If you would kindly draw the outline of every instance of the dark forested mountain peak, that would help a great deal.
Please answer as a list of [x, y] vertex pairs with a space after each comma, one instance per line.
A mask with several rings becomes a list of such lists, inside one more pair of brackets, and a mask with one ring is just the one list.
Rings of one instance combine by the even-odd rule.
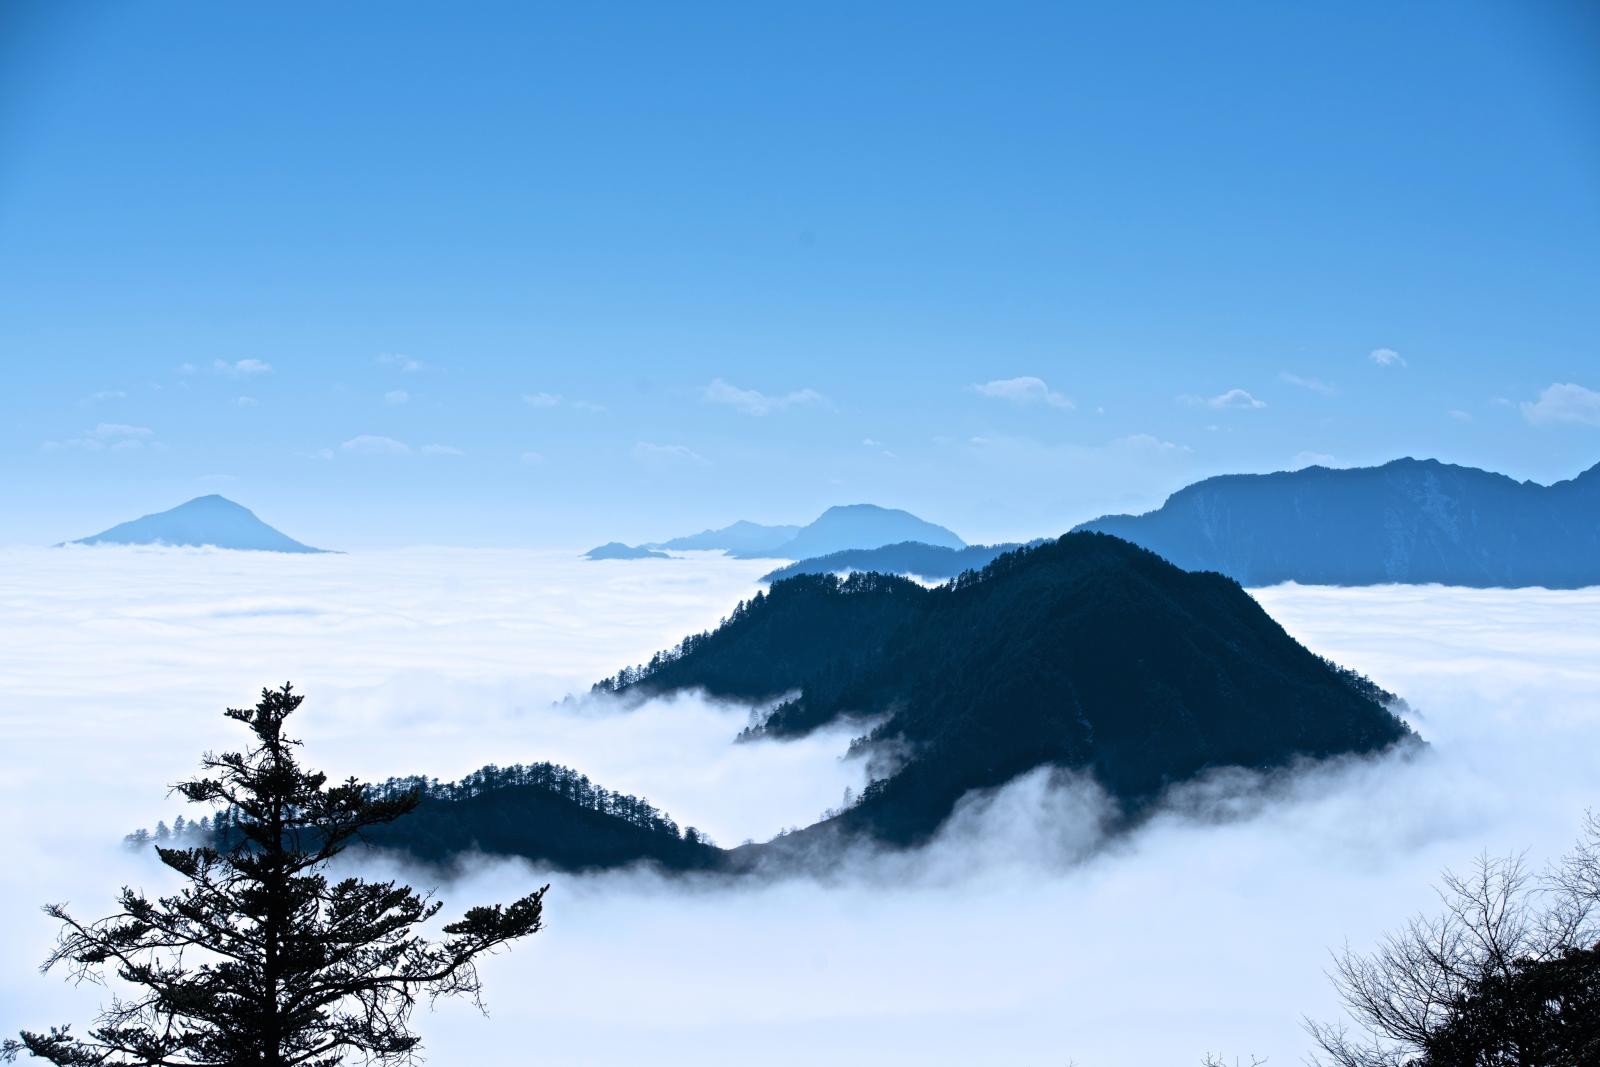
[[263, 522], [250, 510], [219, 495], [213, 494], [196, 498], [163, 512], [147, 515], [73, 542], [77, 544], [208, 546], [229, 549], [294, 553], [316, 553], [325, 551], [298, 542]]
[[1206, 479], [1175, 492], [1159, 509], [1142, 515], [1110, 515], [1077, 528], [1109, 533], [1148, 547], [1184, 568], [1220, 571], [1250, 586], [1290, 581], [1317, 584], [1436, 583], [1473, 586], [1579, 586], [1600, 583], [1600, 476], [1594, 467], [1573, 479], [1548, 486], [1466, 466], [1406, 457], [1375, 467], [1337, 469], [1317, 466], [1290, 472], [1226, 475]]
[[1389, 696], [1369, 681], [1322, 660], [1288, 636], [1237, 583], [1214, 573], [1188, 573], [1114, 536], [1079, 533], [1001, 555], [982, 569], [935, 588], [876, 573], [798, 575], [739, 605], [723, 625], [598, 685], [601, 690], [658, 692], [698, 687], [716, 696], [758, 701], [785, 697], [764, 725], [772, 735], [795, 735], [848, 716], [879, 719], [863, 744], [912, 753], [898, 774], [869, 788], [862, 802], [833, 821], [898, 841], [913, 841], [930, 834], [964, 792], [1002, 783], [1045, 764], [1088, 770], [1117, 798], [1136, 809], [1173, 784], [1219, 766], [1278, 767], [1299, 759], [1374, 751], [1411, 735], [1383, 705]]

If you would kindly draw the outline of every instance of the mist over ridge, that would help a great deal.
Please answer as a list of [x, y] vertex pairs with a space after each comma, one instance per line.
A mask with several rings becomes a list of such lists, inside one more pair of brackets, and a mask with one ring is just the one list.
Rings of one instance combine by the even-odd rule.
[[[1487, 850], [1530, 849], [1535, 858], [1563, 851], [1599, 771], [1600, 591], [1278, 587], [1250, 592], [1296, 639], [1407, 697], [1429, 750], [1421, 759], [1342, 762], [1266, 780], [1202, 780], [1126, 842], [1101, 848], [1099, 798], [1080, 781], [1037, 774], [968, 801], [931, 847], [903, 857], [865, 852], [825, 877], [729, 885], [627, 872], [552, 879], [552, 928], [534, 944], [490, 964], [490, 1021], [449, 1007], [421, 1020], [430, 1042], [494, 1067], [524, 1062], [515, 1035], [536, 1027], [553, 1059], [742, 1064], [755, 1044], [770, 1062], [970, 1063], [989, 1055], [1017, 1062], [1189, 1062], [1205, 1049], [1236, 1048], [1292, 1063], [1304, 1045], [1300, 1013], [1337, 1014], [1321, 970], [1330, 945], [1370, 941], [1411, 910], [1429, 907], [1435, 874]], [[86, 553], [8, 552], [0, 576], [5, 613], [1, 741], [18, 758], [0, 786], [2, 827], [27, 859], [0, 872], [5, 941], [29, 961], [42, 954], [53, 932], [33, 908], [41, 899], [97, 900], [109, 881], [156, 885], [162, 874], [115, 843], [124, 831], [174, 813], [161, 785], [190, 771], [197, 749], [232, 743], [217, 711], [241, 700], [239, 675], [304, 678], [303, 730], [313, 765], [375, 779], [400, 770], [454, 777], [486, 762], [551, 757], [644, 797], [730, 844], [810, 819], [864, 783], [858, 765], [838, 762], [850, 732], [780, 744], [730, 745], [747, 712], [680, 696], [620, 714], [601, 703], [552, 704], [619, 662], [647, 657], [664, 635], [705, 629], [758, 587], [764, 563], [703, 556], [645, 572], [596, 568], [567, 554], [441, 550], [302, 557], [115, 548]], [[396, 873], [459, 898], [499, 896], [552, 874], [501, 859], [440, 872], [396, 867]], [[0, 979], [0, 1023], [22, 1023], [82, 1008], [82, 997], [23, 968]], [[1187, 1005], [1170, 1027], [1135, 1027], [1128, 991]], [[70, 738], [92, 789], [60, 764]], [[603, 1003], [584, 991], [610, 983]]]

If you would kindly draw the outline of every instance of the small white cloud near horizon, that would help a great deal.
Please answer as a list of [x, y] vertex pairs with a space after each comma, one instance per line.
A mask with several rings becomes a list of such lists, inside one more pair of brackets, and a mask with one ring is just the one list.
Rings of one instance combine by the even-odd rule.
[[389, 405], [394, 406], [406, 404], [410, 398], [410, 394], [405, 390], [396, 389], [385, 392], [383, 396], [384, 402]]
[[1300, 469], [1312, 466], [1333, 467], [1337, 465], [1336, 457], [1326, 453], [1306, 451], [1298, 452], [1292, 462], [1293, 469]]
[[1042, 405], [1064, 410], [1072, 410], [1075, 406], [1074, 402], [1066, 396], [1051, 389], [1043, 379], [1033, 376], [1022, 376], [1008, 379], [998, 379], [969, 386], [972, 391], [987, 398], [1001, 400], [1022, 406]]
[[1395, 349], [1384, 347], [1373, 349], [1369, 354], [1369, 359], [1377, 365], [1387, 367], [1392, 366], [1407, 367], [1406, 361]]
[[411, 448], [403, 442], [387, 436], [363, 434], [344, 441], [340, 446], [343, 451], [353, 454], [375, 456], [398, 456], [411, 454]]
[[225, 360], [218, 359], [213, 362], [213, 369], [218, 373], [236, 377], [252, 377], [272, 372], [272, 365], [259, 359], [248, 358], [238, 360], [231, 363]]
[[235, 403], [239, 407], [253, 407], [258, 406], [258, 401], [253, 397], [245, 395], [237, 396]]
[[1537, 400], [1521, 402], [1520, 409], [1526, 421], [1533, 425], [1553, 425], [1564, 424], [1600, 426], [1600, 393], [1575, 383], [1552, 383], [1541, 391]]
[[795, 406], [827, 405], [826, 397], [811, 388], [804, 388], [781, 395], [769, 395], [756, 390], [737, 387], [721, 378], [717, 378], [702, 389], [702, 397], [706, 402], [732, 407], [744, 414], [755, 416], [763, 416]]
[[424, 446], [418, 451], [425, 456], [461, 456], [466, 455], [464, 451], [456, 447], [440, 444], [429, 444]]
[[393, 353], [385, 353], [376, 356], [376, 362], [380, 365], [395, 369], [403, 373], [415, 373], [424, 369], [424, 364], [420, 361], [404, 355]]
[[1185, 395], [1178, 399], [1191, 406], [1203, 406], [1220, 410], [1251, 410], [1265, 408], [1266, 403], [1253, 396], [1250, 392], [1240, 388], [1232, 388], [1221, 394], [1208, 398], [1191, 395]]
[[1447, 412], [1448, 417], [1459, 422], [1469, 422], [1473, 421], [1473, 416], [1467, 411], [1460, 409], [1452, 409]]
[[1323, 396], [1331, 397], [1337, 395], [1339, 391], [1336, 386], [1313, 377], [1304, 377], [1288, 372], [1281, 372], [1279, 376], [1280, 380]]
[[633, 458], [638, 462], [652, 466], [679, 466], [684, 465], [703, 466], [708, 465], [708, 461], [698, 453], [684, 445], [667, 445], [642, 441], [635, 443], [632, 449]]
[[883, 443], [871, 437], [866, 437], [861, 442], [864, 447], [880, 447]]

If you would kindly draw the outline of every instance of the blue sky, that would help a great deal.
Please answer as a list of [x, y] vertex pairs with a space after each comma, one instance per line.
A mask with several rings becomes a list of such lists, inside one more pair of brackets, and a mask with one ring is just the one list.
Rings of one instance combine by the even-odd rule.
[[416, 543], [583, 545], [670, 535], [742, 518], [803, 522], [833, 502], [906, 506], [977, 541], [1052, 533], [1107, 510], [1143, 509], [1206, 474], [1430, 455], [1551, 482], [1600, 461], [1600, 12], [1584, 4], [867, 5], [7, 4], [0, 27], [0, 542], [58, 541], [210, 491], [240, 500], [295, 537], [338, 547]]

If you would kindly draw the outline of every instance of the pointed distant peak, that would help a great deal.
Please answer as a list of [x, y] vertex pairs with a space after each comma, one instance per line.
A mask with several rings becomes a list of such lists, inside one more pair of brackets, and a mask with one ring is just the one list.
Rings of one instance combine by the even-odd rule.
[[191, 499], [171, 510], [201, 508], [234, 509], [245, 512], [249, 512], [249, 508], [219, 494], [208, 494]]
[[262, 521], [248, 508], [218, 494], [209, 494], [191, 499], [168, 510], [122, 523], [98, 534], [71, 542], [77, 544], [205, 546], [236, 550], [299, 553], [319, 553], [325, 551], [296, 541]]

